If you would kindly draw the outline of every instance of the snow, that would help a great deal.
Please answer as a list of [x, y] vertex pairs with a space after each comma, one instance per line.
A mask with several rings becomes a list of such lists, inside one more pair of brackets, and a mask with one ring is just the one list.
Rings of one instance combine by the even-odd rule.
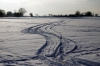
[[100, 18], [98, 17], [87, 17], [85, 18], [79, 18], [75, 19], [71, 18], [24, 18], [16, 19], [18, 18], [9, 19], [3, 18], [5, 19], [0, 19], [0, 66], [100, 66]]

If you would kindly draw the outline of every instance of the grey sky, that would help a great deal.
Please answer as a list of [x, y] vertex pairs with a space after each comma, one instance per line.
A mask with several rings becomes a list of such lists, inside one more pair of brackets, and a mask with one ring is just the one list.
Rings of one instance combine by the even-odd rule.
[[27, 11], [26, 15], [30, 15], [29, 14], [31, 11], [34, 15], [37, 14], [42, 15], [51, 13], [49, 14], [65, 14], [76, 13], [74, 12], [78, 10], [82, 12], [89, 11], [91, 11], [95, 13], [98, 13], [100, 16], [100, 0], [0, 0], [0, 9], [4, 9], [7, 13], [7, 11], [12, 11], [13, 13], [16, 9], [16, 11], [21, 7], [25, 8]]

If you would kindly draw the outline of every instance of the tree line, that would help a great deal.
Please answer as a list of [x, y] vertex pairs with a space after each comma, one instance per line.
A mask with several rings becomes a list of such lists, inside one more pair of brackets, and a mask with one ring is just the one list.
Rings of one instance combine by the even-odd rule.
[[68, 14], [64, 15], [60, 14], [62, 15], [53, 15], [53, 17], [95, 17], [93, 16], [98, 17], [98, 14], [95, 14], [90, 11], [89, 11], [82, 13], [80, 11], [76, 11], [75, 14], [71, 14], [67, 15]]
[[[80, 11], [76, 11], [75, 14], [71, 14], [67, 15], [67, 14], [64, 15], [60, 14], [62, 15], [57, 15], [49, 14], [48, 16], [53, 17], [86, 17], [84, 16], [91, 17], [95, 17], [93, 16], [97, 17], [98, 15], [99, 14], [95, 14], [90, 11], [89, 11], [82, 13]], [[18, 8], [20, 9], [16, 12], [12, 13], [11, 11], [5, 12], [5, 10], [0, 9], [0, 17], [23, 17], [24, 15], [27, 11], [23, 8]], [[33, 14], [32, 13], [28, 14], [31, 16], [29, 17], [33, 17]], [[43, 16], [47, 17], [46, 15]]]
[[0, 9], [0, 17], [23, 17], [26, 12], [27, 12], [24, 8], [20, 8], [17, 12], [12, 13], [11, 11], [8, 11], [6, 14], [5, 10]]

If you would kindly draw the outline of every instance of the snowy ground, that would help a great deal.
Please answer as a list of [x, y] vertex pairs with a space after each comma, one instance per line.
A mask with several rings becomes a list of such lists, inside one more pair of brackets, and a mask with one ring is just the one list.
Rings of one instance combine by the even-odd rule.
[[91, 17], [91, 18], [69, 19], [70, 18], [36, 18], [30, 19], [32, 18], [22, 19], [0, 19], [0, 66], [100, 66], [100, 18], [95, 18]]

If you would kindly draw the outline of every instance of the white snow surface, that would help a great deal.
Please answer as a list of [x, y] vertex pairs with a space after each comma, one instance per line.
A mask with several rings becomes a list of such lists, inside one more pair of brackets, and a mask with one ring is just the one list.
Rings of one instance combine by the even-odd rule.
[[26, 18], [15, 19], [11, 19], [3, 18], [5, 19], [0, 19], [0, 66], [100, 66], [100, 17], [88, 17], [84, 18], [31, 18], [33, 19], [29, 18], [25, 19]]

